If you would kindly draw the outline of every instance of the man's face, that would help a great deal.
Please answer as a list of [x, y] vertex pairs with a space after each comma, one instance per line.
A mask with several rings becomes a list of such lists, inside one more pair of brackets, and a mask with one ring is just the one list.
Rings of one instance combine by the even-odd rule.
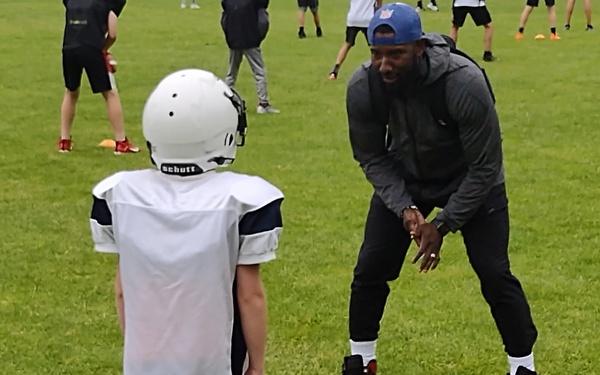
[[[416, 78], [417, 70], [417, 62], [419, 57], [423, 54], [424, 48], [424, 44], [420, 41], [397, 45], [381, 45], [371, 46], [371, 61], [373, 66], [378, 69], [385, 84], [393, 84], [397, 82], [408, 82]], [[395, 34], [381, 33], [375, 32], [375, 38], [393, 38]]]

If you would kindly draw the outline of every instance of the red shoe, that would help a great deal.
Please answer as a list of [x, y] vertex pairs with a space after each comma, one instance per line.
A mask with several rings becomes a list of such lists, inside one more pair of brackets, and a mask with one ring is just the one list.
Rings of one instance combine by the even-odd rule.
[[126, 137], [125, 140], [121, 141], [116, 141], [115, 149], [114, 154], [118, 155], [126, 153], [135, 153], [139, 152], [139, 148], [130, 143], [128, 139]]
[[71, 139], [59, 139], [58, 144], [58, 150], [59, 152], [64, 153], [71, 152], [73, 148], [73, 143]]
[[367, 365], [365, 369], [367, 375], [376, 375], [377, 371], [377, 365], [376, 360], [370, 360]]

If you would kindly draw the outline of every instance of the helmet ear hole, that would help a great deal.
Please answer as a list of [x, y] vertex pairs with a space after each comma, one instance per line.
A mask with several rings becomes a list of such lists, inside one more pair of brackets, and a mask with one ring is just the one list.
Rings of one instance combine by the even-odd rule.
[[173, 117], [174, 116], [174, 112], [172, 111], [170, 111], [169, 114], [170, 117]]
[[224, 142], [224, 146], [232, 146], [233, 143], [235, 139], [235, 137], [233, 134], [229, 133], [228, 132], [225, 136]]

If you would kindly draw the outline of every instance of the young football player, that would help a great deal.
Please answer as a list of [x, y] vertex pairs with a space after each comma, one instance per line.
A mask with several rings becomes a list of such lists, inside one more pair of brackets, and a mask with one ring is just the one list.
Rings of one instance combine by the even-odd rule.
[[195, 69], [176, 71], [164, 78], [149, 96], [143, 111], [142, 126], [154, 168], [119, 172], [106, 178], [94, 187], [90, 224], [96, 251], [116, 254], [118, 258], [116, 277], [116, 306], [124, 336], [123, 375], [199, 375], [242, 375], [242, 363], [247, 358], [246, 375], [264, 375], [267, 316], [266, 299], [260, 273], [260, 265], [275, 259], [282, 226], [281, 204], [284, 198], [280, 190], [260, 177], [232, 172], [217, 172], [216, 168], [228, 166], [234, 161], [237, 147], [244, 144], [246, 129], [245, 105], [239, 95], [211, 72]]

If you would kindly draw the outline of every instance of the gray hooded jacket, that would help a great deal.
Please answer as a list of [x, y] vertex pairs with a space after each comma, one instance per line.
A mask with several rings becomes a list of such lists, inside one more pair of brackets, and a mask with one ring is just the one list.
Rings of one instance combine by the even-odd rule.
[[[482, 73], [479, 68], [467, 59], [450, 53], [449, 48], [441, 36], [427, 33], [423, 38], [427, 44], [424, 56], [419, 60], [420, 78], [413, 92], [417, 94], [419, 89], [432, 84], [446, 72], [446, 101], [449, 113], [458, 123], [458, 132], [436, 121], [433, 117], [427, 100], [419, 99], [419, 95], [392, 96], [389, 126], [382, 126], [372, 108], [368, 80], [368, 62], [355, 71], [348, 84], [346, 100], [350, 139], [354, 157], [359, 163], [367, 178], [387, 207], [400, 217], [402, 210], [415, 202], [444, 208], [436, 215], [435, 222], [444, 222], [453, 233], [466, 224], [478, 209], [492, 188], [504, 182], [503, 160], [499, 122], [493, 101]], [[388, 129], [393, 141], [390, 147], [385, 146]]]

